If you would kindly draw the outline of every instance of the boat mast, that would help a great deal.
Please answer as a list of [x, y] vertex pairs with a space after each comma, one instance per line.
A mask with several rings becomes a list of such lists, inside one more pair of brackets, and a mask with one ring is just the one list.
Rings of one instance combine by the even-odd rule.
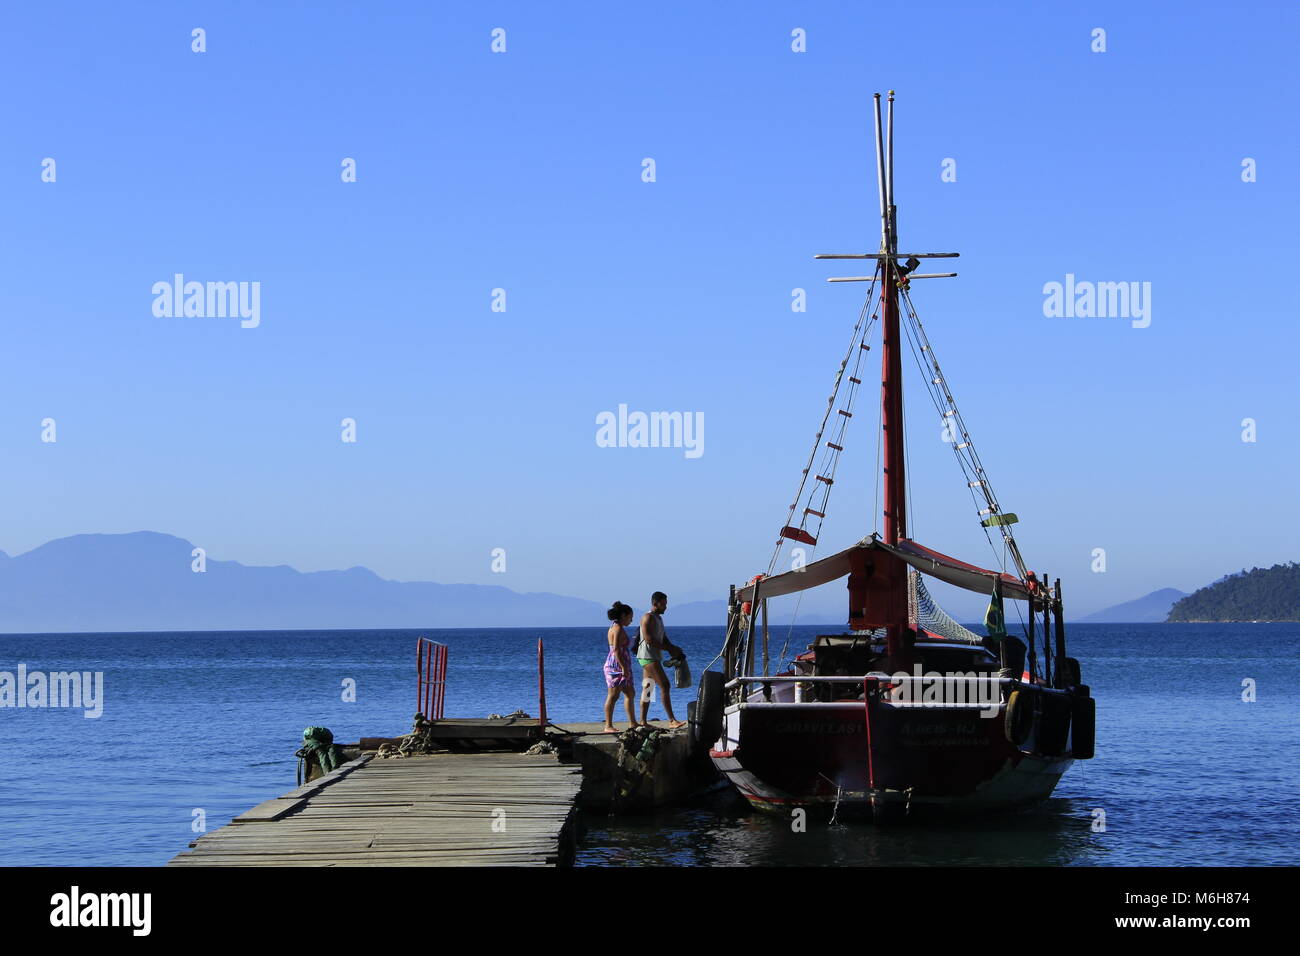
[[888, 140], [883, 142], [880, 94], [874, 94], [878, 168], [882, 222], [882, 365], [881, 419], [883, 431], [884, 487], [884, 542], [891, 545], [906, 537], [906, 498], [902, 395], [902, 358], [896, 256], [896, 208], [893, 201], [893, 92], [889, 91]]
[[[902, 394], [902, 350], [897, 281], [896, 209], [893, 194], [893, 90], [888, 96], [888, 140], [883, 139], [880, 94], [874, 94], [874, 103], [878, 176], [882, 222], [881, 261], [882, 376], [881, 419], [883, 433], [884, 543], [894, 545], [907, 536], [905, 466]], [[904, 649], [903, 624], [893, 623], [888, 626], [886, 651], [891, 660], [900, 660]], [[901, 587], [906, 588], [906, 576], [901, 579]]]

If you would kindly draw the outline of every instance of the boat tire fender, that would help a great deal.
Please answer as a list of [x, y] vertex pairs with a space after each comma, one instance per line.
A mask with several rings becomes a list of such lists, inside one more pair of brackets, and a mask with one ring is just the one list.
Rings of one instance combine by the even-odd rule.
[[1059, 673], [1058, 686], [1062, 688], [1068, 688], [1078, 686], [1081, 682], [1081, 671], [1079, 661], [1072, 657], [1065, 657], [1058, 666]]
[[1048, 756], [1058, 756], [1068, 752], [1067, 746], [1073, 711], [1072, 696], [1060, 694], [1044, 694], [1042, 700], [1042, 712], [1038, 734], [1035, 741], [1035, 751]]
[[1028, 692], [1018, 689], [1012, 691], [1007, 702], [1004, 728], [1007, 741], [1019, 747], [1028, 739], [1033, 723], [1033, 702]]
[[695, 749], [707, 750], [721, 737], [723, 722], [723, 699], [724, 677], [719, 671], [706, 670], [701, 675], [695, 710], [695, 719], [692, 725]]
[[1076, 759], [1092, 759], [1094, 755], [1095, 741], [1095, 698], [1079, 695], [1072, 698], [1072, 722], [1071, 755]]

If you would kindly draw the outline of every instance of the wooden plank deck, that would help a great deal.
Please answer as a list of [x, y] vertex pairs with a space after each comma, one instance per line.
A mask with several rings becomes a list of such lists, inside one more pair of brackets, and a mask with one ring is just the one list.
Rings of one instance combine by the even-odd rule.
[[575, 800], [583, 780], [578, 766], [559, 763], [554, 756], [490, 752], [437, 754], [385, 760], [366, 755], [279, 798], [259, 805], [220, 829], [199, 838], [191, 849], [170, 860], [170, 866], [414, 866], [553, 865], [567, 861], [575, 839]]

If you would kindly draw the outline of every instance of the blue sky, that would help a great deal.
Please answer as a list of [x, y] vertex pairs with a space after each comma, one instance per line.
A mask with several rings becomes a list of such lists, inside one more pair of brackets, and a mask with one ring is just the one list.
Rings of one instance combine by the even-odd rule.
[[[886, 30], [879, 9], [855, 4], [122, 4], [52, 4], [11, 10], [0, 42], [3, 347], [0, 351], [0, 547], [13, 555], [65, 534], [152, 529], [190, 538], [215, 558], [318, 569], [365, 565], [392, 579], [487, 583], [640, 604], [651, 589], [702, 598], [765, 568], [862, 299], [863, 286], [824, 283], [842, 267], [812, 260], [816, 252], [875, 251], [879, 234], [868, 110], [872, 91], [897, 89], [896, 189], [902, 247], [961, 252], [957, 279], [918, 284], [915, 302], [1031, 565], [1066, 580], [1068, 604], [1079, 614], [1168, 585], [1190, 590], [1236, 568], [1300, 558], [1295, 405], [1297, 158], [1296, 7], [1261, 3], [1239, 17], [1214, 4], [930, 5]], [[993, 561], [935, 417], [916, 388], [908, 394], [914, 537], [978, 563]], [[873, 530], [874, 426], [869, 399], [856, 417], [822, 540], [838, 548]], [[1151, 282], [1152, 324], [1139, 330], [1122, 318], [1045, 318], [1042, 287], [1070, 273], [1081, 280]], [[192, 280], [261, 282], [261, 322], [153, 316], [151, 287], [178, 272]], [[597, 448], [595, 416], [618, 407], [704, 413], [706, 450]], [[357, 443], [339, 441], [342, 418], [357, 420]], [[340, 182], [342, 158], [357, 160], [357, 183]], [[790, 311], [794, 287], [808, 289], [807, 313]], [[207, 52], [191, 52], [192, 28], [206, 29]], [[491, 30], [506, 29], [506, 53], [491, 53]], [[792, 29], [807, 31], [807, 53], [791, 52]], [[40, 441], [44, 418], [57, 420], [57, 443]], [[495, 547], [506, 548], [507, 573], [490, 571]], [[492, 289], [506, 289], [507, 311], [490, 311]], [[1258, 441], [1240, 440], [1245, 417], [1257, 419]], [[1241, 182], [1244, 158], [1257, 161], [1258, 182]], [[956, 159], [957, 182], [940, 181], [943, 159]], [[56, 159], [57, 181], [41, 182], [43, 158]], [[657, 182], [641, 181], [644, 157], [656, 160]], [[1097, 547], [1107, 549], [1106, 573], [1090, 570]], [[1106, 53], [1090, 51], [1096, 27], [1106, 30]]]

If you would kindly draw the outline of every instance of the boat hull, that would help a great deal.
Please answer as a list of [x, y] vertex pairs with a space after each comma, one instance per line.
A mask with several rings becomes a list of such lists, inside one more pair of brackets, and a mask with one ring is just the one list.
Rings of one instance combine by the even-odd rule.
[[847, 701], [842, 704], [752, 704], [730, 707], [724, 717], [724, 734], [710, 753], [714, 765], [752, 806], [760, 810], [787, 812], [794, 806], [829, 811], [841, 816], [876, 815], [886, 808], [912, 815], [996, 811], [1028, 806], [1047, 798], [1073, 761], [1067, 746], [1061, 755], [1035, 754], [1033, 734], [1019, 747], [1008, 741], [1004, 732], [1005, 710], [999, 706], [990, 717], [976, 708], [940, 709], [878, 705], [873, 708], [870, 734], [862, 701]]

